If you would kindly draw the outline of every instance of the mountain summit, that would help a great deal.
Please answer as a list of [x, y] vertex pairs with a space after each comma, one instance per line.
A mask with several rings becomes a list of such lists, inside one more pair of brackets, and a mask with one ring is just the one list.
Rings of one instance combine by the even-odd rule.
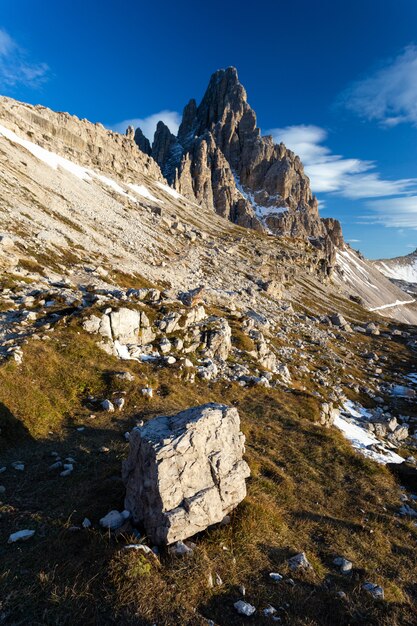
[[301, 159], [281, 143], [276, 145], [271, 136], [262, 136], [257, 125], [256, 114], [247, 101], [247, 94], [238, 77], [237, 71], [233, 66], [215, 72], [211, 77], [206, 91], [199, 106], [193, 98], [185, 107], [177, 136], [173, 135], [163, 122], [158, 123], [151, 150], [140, 129], [136, 129], [135, 140], [138, 147], [156, 160], [168, 182], [180, 193], [189, 199], [208, 208], [240, 225], [260, 230], [268, 230], [275, 234], [304, 238], [309, 237], [316, 246], [323, 249], [327, 274], [331, 272], [334, 262], [334, 244], [341, 245], [343, 241], [340, 224], [337, 220], [319, 218], [318, 203], [310, 188], [310, 182], [304, 171]]

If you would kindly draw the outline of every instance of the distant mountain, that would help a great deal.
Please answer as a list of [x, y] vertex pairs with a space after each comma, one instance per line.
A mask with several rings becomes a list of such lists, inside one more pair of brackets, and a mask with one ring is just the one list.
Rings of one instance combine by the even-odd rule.
[[410, 283], [417, 283], [417, 249], [407, 255], [389, 259], [383, 259], [375, 261], [374, 264], [383, 274], [389, 278], [399, 280]]

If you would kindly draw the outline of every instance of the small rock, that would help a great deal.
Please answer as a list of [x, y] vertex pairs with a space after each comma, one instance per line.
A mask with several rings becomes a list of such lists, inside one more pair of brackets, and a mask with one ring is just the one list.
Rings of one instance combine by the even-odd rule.
[[415, 510], [407, 504], [403, 504], [400, 508], [399, 511], [400, 515], [412, 517], [417, 517], [417, 511]]
[[115, 409], [114, 406], [110, 400], [106, 399], [101, 403], [101, 405], [103, 410], [104, 410], [108, 412], [114, 412]]
[[146, 387], [141, 390], [142, 395], [145, 397], [149, 398], [149, 399], [153, 397], [153, 389], [149, 387]]
[[273, 572], [269, 574], [269, 577], [275, 582], [280, 582], [283, 578], [283, 576], [278, 573]]
[[288, 564], [291, 570], [304, 569], [312, 569], [312, 567], [307, 558], [304, 552], [302, 552], [288, 559]]
[[275, 609], [272, 605], [268, 605], [263, 611], [263, 615], [266, 617], [271, 617], [277, 613], [277, 609]]
[[63, 465], [61, 461], [56, 461], [56, 462], [49, 466], [48, 469], [50, 471], [61, 468]]
[[84, 518], [83, 522], [82, 523], [83, 528], [90, 528], [92, 524], [91, 525], [91, 521], [87, 518]]
[[120, 513], [120, 512], [116, 510], [112, 510], [102, 518], [100, 520], [100, 525], [105, 528], [107, 528], [111, 530], [115, 530], [121, 527], [124, 523], [129, 517], [130, 513], [126, 510]]
[[192, 554], [193, 550], [189, 547], [182, 541], [177, 541], [174, 546], [173, 548], [173, 552], [177, 555], [179, 556], [183, 556], [188, 554]]
[[125, 403], [125, 399], [123, 398], [116, 398], [114, 402], [115, 406], [119, 409], [120, 412], [123, 408]]
[[5, 486], [1, 485], [0, 486], [0, 495], [1, 495], [5, 494], [6, 490]]
[[353, 567], [353, 563], [343, 557], [337, 557], [333, 560], [333, 564], [340, 568], [340, 572], [343, 574], [346, 574], [351, 572]]
[[14, 533], [9, 536], [8, 543], [14, 543], [18, 541], [25, 541], [30, 538], [35, 534], [35, 530], [32, 530], [26, 529], [24, 530], [18, 531]]
[[242, 615], [249, 616], [253, 615], [256, 611], [256, 608], [252, 605], [248, 603], [241, 600], [238, 601], [234, 603], [234, 607], [238, 613]]
[[376, 584], [369, 582], [367, 582], [362, 585], [362, 589], [366, 591], [376, 599], [384, 599], [384, 589]]
[[25, 467], [24, 463], [20, 461], [15, 461], [17, 462], [13, 462], [12, 465], [13, 468], [18, 471], [24, 471]]

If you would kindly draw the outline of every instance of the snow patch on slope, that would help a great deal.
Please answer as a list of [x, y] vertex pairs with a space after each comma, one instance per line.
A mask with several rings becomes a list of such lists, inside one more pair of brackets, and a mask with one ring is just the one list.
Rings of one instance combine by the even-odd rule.
[[412, 262], [403, 264], [399, 263], [390, 262], [389, 264], [383, 261], [377, 262], [376, 266], [386, 277], [401, 280], [411, 283], [417, 283], [417, 259], [414, 259]]
[[[137, 198], [126, 192], [123, 187], [111, 178], [98, 173], [93, 170], [79, 165], [71, 161], [28, 140], [22, 138], [12, 131], [4, 126], [0, 125], [0, 135], [17, 145], [21, 146], [31, 153], [35, 157], [55, 170], [61, 169], [73, 175], [84, 182], [90, 182], [97, 180], [109, 187], [117, 193], [135, 202], [138, 202]], [[144, 185], [140, 185], [130, 184], [129, 187], [140, 196], [157, 203], [163, 202], [154, 197]], [[162, 184], [162, 188], [167, 187]]]
[[403, 463], [405, 459], [391, 450], [387, 449], [385, 445], [366, 429], [366, 423], [370, 416], [369, 412], [359, 404], [355, 404], [348, 400], [343, 406], [342, 414], [334, 420], [334, 424], [351, 443], [353, 448], [368, 458], [372, 459], [381, 464], [394, 463]]
[[173, 197], [173, 198], [178, 199], [182, 198], [183, 196], [171, 187], [160, 182], [156, 182], [157, 186], [162, 190]]
[[[255, 211], [257, 217], [258, 217], [262, 220], [270, 215], [282, 213], [288, 211], [288, 207], [281, 207], [271, 206], [267, 207], [259, 204], [255, 201], [253, 193], [244, 190], [243, 186], [241, 185], [239, 177], [234, 173], [235, 183], [238, 191], [243, 198], [250, 202]], [[278, 201], [278, 196], [274, 197], [270, 196], [271, 200], [277, 199]]]
[[379, 289], [372, 281], [365, 263], [362, 264], [353, 251], [349, 250], [337, 251], [336, 253], [336, 261], [342, 269], [344, 273], [343, 279], [345, 282], [349, 282], [355, 285], [358, 280], [358, 271], [360, 275], [359, 278], [368, 285], [367, 286], [373, 289]]
[[135, 184], [128, 184], [129, 188], [139, 195], [147, 199], [157, 203], [164, 203], [160, 200], [159, 200], [154, 196], [151, 193], [143, 184], [139, 185]]
[[391, 303], [376, 307], [369, 309], [371, 311], [378, 311], [386, 309], [397, 306], [401, 306], [414, 303], [416, 301], [413, 299], [409, 299], [403, 301], [397, 300], [393, 303]]

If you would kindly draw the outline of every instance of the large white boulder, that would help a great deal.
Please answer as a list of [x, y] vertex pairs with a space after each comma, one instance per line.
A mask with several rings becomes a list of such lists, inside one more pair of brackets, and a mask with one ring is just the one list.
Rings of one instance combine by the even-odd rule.
[[187, 538], [222, 520], [246, 495], [245, 479], [250, 475], [249, 467], [243, 459], [245, 437], [240, 431], [240, 421], [237, 409], [218, 404], [206, 404], [182, 412], [176, 415], [157, 417], [131, 432], [129, 458], [123, 463], [123, 476], [126, 486], [125, 508], [131, 513], [134, 522], [143, 525], [150, 540], [157, 544], [170, 544]]

